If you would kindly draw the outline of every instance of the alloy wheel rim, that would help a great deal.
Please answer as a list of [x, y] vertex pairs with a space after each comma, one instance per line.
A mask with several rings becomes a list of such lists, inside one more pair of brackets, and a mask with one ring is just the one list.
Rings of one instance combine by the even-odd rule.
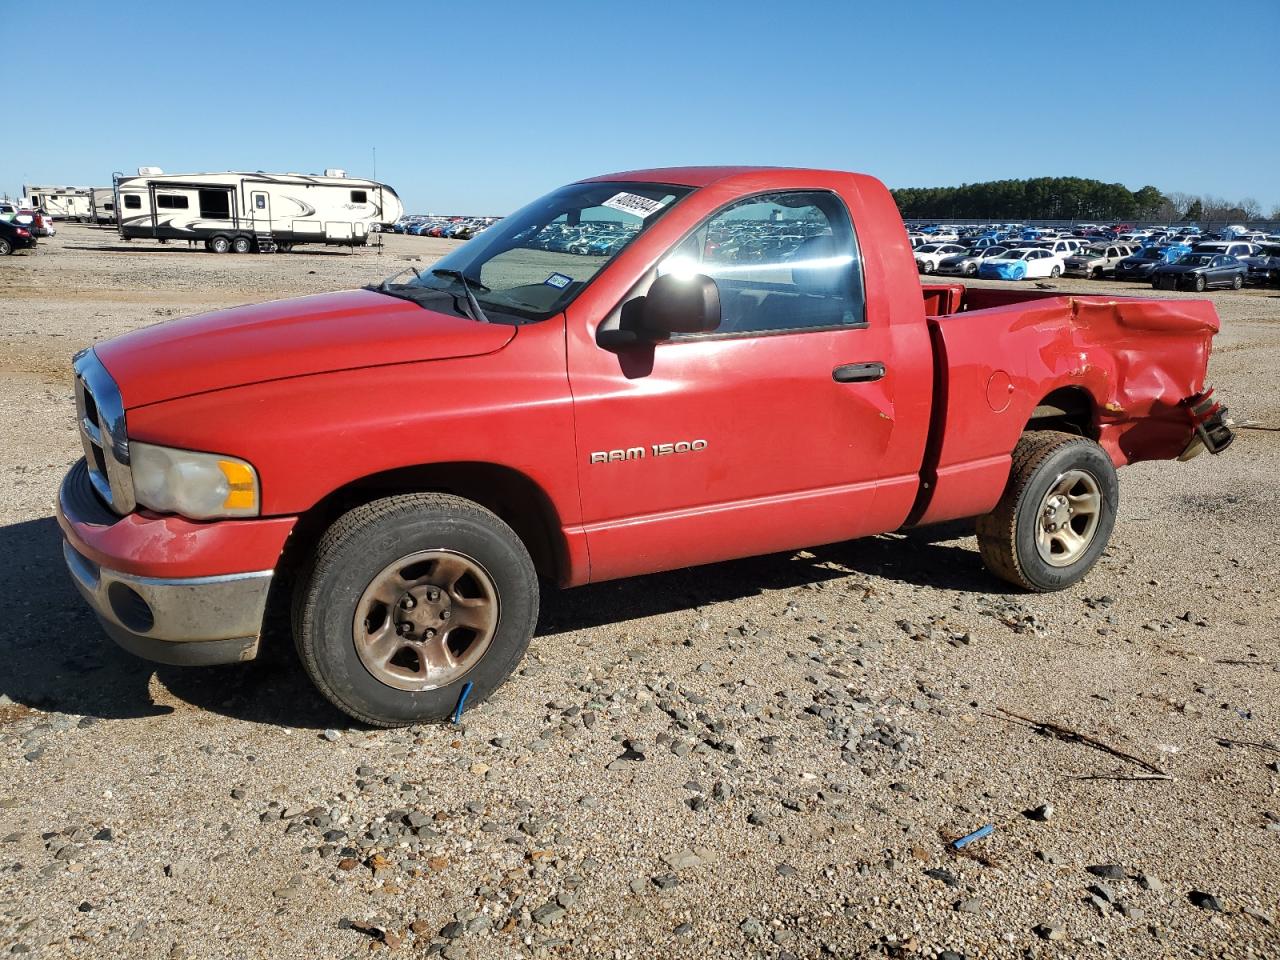
[[444, 687], [468, 674], [487, 653], [500, 622], [500, 605], [497, 587], [487, 570], [474, 557], [442, 548], [415, 552], [390, 563], [372, 579], [357, 603], [352, 629], [355, 647], [362, 664], [375, 679], [395, 689], [417, 692]]
[[1036, 546], [1041, 559], [1051, 566], [1064, 567], [1076, 562], [1087, 551], [1095, 536], [1101, 516], [1102, 496], [1097, 479], [1089, 472], [1077, 469], [1065, 472], [1058, 477], [1044, 496], [1036, 520]]

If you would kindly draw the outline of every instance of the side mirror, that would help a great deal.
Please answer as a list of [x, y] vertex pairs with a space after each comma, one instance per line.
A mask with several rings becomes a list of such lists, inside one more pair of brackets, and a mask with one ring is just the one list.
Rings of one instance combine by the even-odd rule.
[[666, 340], [673, 334], [710, 332], [718, 329], [721, 321], [721, 307], [718, 288], [714, 280], [706, 275], [678, 276], [669, 273], [654, 280], [645, 296], [636, 298], [624, 305], [621, 327], [617, 329], [600, 331], [597, 336], [598, 343], [607, 349], [620, 349], [640, 344]]
[[705, 275], [679, 276], [668, 274], [657, 278], [649, 288], [639, 318], [640, 332], [656, 339], [665, 339], [672, 334], [709, 332], [717, 329], [721, 321], [721, 307], [718, 288], [714, 280]]

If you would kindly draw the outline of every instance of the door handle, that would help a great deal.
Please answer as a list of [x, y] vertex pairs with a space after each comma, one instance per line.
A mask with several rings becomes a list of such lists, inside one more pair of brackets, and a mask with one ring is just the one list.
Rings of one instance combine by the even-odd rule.
[[877, 381], [885, 377], [886, 369], [883, 362], [873, 362], [846, 364], [836, 367], [831, 374], [835, 381], [842, 383]]

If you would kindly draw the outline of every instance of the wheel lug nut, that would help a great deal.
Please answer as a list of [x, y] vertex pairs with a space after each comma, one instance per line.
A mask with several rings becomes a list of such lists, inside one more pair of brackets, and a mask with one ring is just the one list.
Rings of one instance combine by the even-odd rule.
[[400, 604], [399, 604], [401, 608], [406, 610], [413, 609], [416, 605], [414, 598], [410, 596], [406, 596], [401, 599]]
[[440, 616], [442, 620], [447, 620], [451, 618], [451, 611], [446, 609], [446, 610], [441, 611]]
[[413, 625], [405, 620], [397, 624], [397, 633], [402, 636], [406, 636], [412, 633]]
[[440, 596], [440, 592], [434, 589], [428, 592], [428, 599], [434, 602], [439, 600]]
[[433, 628], [428, 628], [423, 631], [423, 638], [427, 640], [433, 639], [436, 635], [436, 630]]

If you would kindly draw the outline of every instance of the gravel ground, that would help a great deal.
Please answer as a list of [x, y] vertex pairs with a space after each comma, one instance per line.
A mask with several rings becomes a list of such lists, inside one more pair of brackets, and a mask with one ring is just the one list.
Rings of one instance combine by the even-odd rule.
[[[388, 236], [386, 249], [237, 258], [118, 239], [111, 232], [68, 225], [35, 253], [0, 260], [0, 402], [7, 413], [0, 460], [0, 950], [25, 956], [165, 958], [362, 957], [372, 952], [469, 957], [1280, 957], [1280, 656], [1275, 511], [1280, 445], [1280, 298], [1275, 291], [1212, 294], [1224, 322], [1210, 372], [1237, 418], [1254, 422], [1225, 456], [1123, 470], [1121, 518], [1107, 555], [1084, 584], [1050, 597], [1013, 593], [983, 572], [970, 529], [955, 525], [550, 594], [526, 663], [495, 699], [468, 712], [462, 724], [389, 731], [354, 730], [310, 688], [280, 635], [275, 656], [243, 666], [198, 670], [151, 666], [105, 641], [64, 574], [51, 506], [60, 476], [78, 455], [67, 365], [73, 351], [100, 338], [197, 310], [357, 285], [448, 249], [450, 242]], [[1172, 780], [1135, 779], [1142, 766], [1001, 718], [1000, 708], [1081, 731], [1172, 774]], [[1071, 289], [1142, 294], [1137, 284], [1070, 282]], [[990, 823], [995, 832], [957, 852], [949, 842]]]

